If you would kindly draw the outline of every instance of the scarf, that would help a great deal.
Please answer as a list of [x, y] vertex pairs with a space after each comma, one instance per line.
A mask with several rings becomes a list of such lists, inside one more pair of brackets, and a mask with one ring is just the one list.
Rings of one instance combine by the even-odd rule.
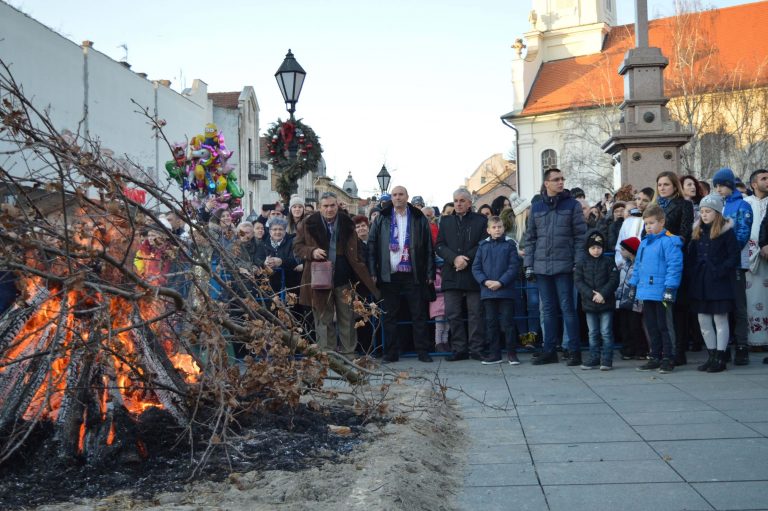
[[665, 212], [670, 203], [670, 199], [659, 196], [657, 199], [658, 206], [659, 205]]
[[[408, 272], [412, 271], [412, 266], [409, 253], [410, 245], [410, 233], [407, 227], [410, 223], [410, 210], [406, 207], [406, 229], [402, 255], [399, 263], [394, 271], [399, 272]], [[399, 234], [397, 218], [396, 217], [397, 213], [393, 207], [390, 223], [390, 233], [389, 248], [391, 252], [398, 252], [400, 248], [399, 241]]]

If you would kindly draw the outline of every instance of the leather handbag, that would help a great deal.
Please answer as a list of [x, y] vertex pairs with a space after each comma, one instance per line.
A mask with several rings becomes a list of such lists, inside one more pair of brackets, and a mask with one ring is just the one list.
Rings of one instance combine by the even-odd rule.
[[311, 263], [311, 288], [317, 290], [329, 290], [333, 288], [333, 264], [329, 261], [315, 261]]

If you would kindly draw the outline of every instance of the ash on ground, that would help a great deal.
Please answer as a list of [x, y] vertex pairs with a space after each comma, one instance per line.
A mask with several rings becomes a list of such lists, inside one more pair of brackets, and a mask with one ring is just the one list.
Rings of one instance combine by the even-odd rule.
[[[46, 423], [37, 428], [20, 451], [0, 467], [0, 501], [5, 509], [20, 509], [84, 498], [100, 498], [118, 491], [127, 491], [137, 499], [148, 498], [159, 492], [181, 491], [188, 482], [192, 469], [203, 450], [207, 439], [201, 431], [194, 434], [195, 449], [190, 449], [190, 432], [179, 429], [163, 411], [151, 409], [142, 415], [138, 425], [138, 435], [145, 447], [146, 458], [131, 463], [124, 460], [93, 466], [84, 461], [62, 456], [57, 450], [52, 424]], [[298, 410], [239, 417], [240, 439], [225, 446], [218, 446], [197, 480], [221, 481], [231, 473], [264, 470], [297, 471], [336, 461], [353, 450], [363, 430], [362, 419], [346, 409], [329, 407], [322, 414], [303, 405]], [[350, 434], [340, 436], [330, 433], [329, 424], [350, 426]]]

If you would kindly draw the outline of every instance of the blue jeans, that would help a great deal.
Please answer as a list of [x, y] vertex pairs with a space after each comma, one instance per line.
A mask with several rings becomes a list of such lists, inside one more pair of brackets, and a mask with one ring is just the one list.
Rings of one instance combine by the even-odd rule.
[[536, 282], [525, 282], [526, 292], [528, 332], [536, 332], [541, 341], [542, 336], [541, 332], [542, 328], [540, 317], [540, 304], [538, 288]]
[[[589, 333], [589, 339], [590, 361], [601, 361], [602, 365], [612, 365], [613, 353], [613, 310], [599, 312], [585, 312]], [[600, 343], [602, 337], [602, 354], [600, 348]]]
[[513, 300], [509, 299], [487, 299], [482, 301], [485, 318], [485, 334], [486, 342], [489, 347], [488, 352], [489, 356], [494, 357], [501, 357], [501, 347], [499, 342], [500, 326], [505, 336], [506, 350], [511, 351], [515, 349], [517, 342], [517, 334], [513, 318]]
[[560, 314], [565, 327], [564, 337], [568, 339], [568, 349], [572, 352], [578, 352], [580, 348], [578, 319], [576, 313], [573, 297], [574, 280], [572, 272], [553, 275], [536, 274], [541, 306], [542, 323], [544, 339], [543, 352], [553, 352], [556, 347], [556, 337], [559, 330]]

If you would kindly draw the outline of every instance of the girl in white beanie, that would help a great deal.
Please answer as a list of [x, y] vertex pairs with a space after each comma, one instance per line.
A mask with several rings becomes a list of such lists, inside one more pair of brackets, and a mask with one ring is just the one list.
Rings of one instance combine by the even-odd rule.
[[292, 195], [289, 204], [287, 234], [294, 235], [299, 222], [305, 217], [305, 204], [303, 199], [298, 195]]

